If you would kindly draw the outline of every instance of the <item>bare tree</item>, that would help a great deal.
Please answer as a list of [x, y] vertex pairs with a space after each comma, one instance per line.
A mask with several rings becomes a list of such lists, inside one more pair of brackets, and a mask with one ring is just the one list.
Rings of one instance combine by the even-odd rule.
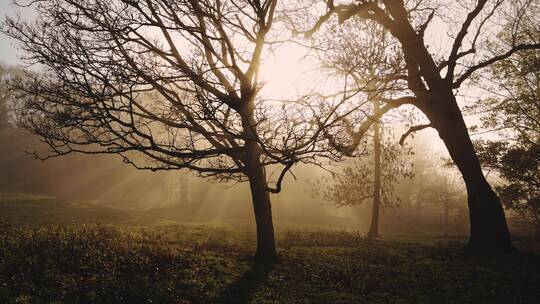
[[[139, 169], [158, 170], [189, 169], [202, 176], [224, 181], [248, 181], [250, 186], [257, 229], [257, 245], [256, 260], [265, 261], [275, 259], [276, 253], [271, 209], [270, 194], [280, 192], [284, 175], [297, 162], [309, 163], [328, 152], [316, 145], [320, 129], [297, 105], [269, 102], [260, 98], [261, 83], [257, 78], [268, 35], [274, 21], [277, 0], [254, 1], [246, 0], [187, 0], [177, 1], [155, 0], [47, 0], [33, 2], [38, 18], [32, 22], [7, 17], [2, 31], [19, 42], [28, 63], [39, 63], [40, 73], [30, 73], [25, 81], [13, 83], [19, 98], [18, 122], [21, 126], [41, 136], [52, 150], [44, 159], [76, 152], [89, 154], [104, 153], [120, 154], [123, 160]], [[278, 173], [273, 178], [269, 171]]]
[[[370, 117], [379, 117], [390, 110], [405, 104], [414, 105], [428, 118], [428, 123], [413, 127], [405, 134], [403, 139], [410, 133], [431, 127], [437, 130], [464, 179], [467, 188], [471, 230], [469, 242], [467, 248], [475, 252], [508, 252], [513, 250], [503, 209], [497, 196], [485, 178], [456, 98], [456, 92], [472, 77], [483, 69], [520, 51], [540, 49], [538, 37], [531, 39], [520, 34], [523, 24], [534, 22], [534, 15], [540, 8], [537, 0], [506, 1], [502, 0], [453, 1], [401, 0], [347, 1], [314, 1], [323, 4], [325, 12], [303, 32], [309, 38], [322, 28], [333, 23], [333, 16], [337, 16], [337, 22], [343, 23], [349, 20], [361, 19], [370, 24], [384, 27], [396, 42], [399, 49], [392, 50], [403, 54], [402, 74], [389, 74], [402, 88], [396, 98], [386, 100], [379, 113]], [[352, 151], [372, 123], [373, 119], [365, 119], [352, 131], [345, 132], [348, 140], [344, 142], [344, 136], [328, 138], [343, 152]], [[431, 31], [430, 26], [435, 22], [446, 26], [436, 32], [439, 36], [446, 30], [449, 34], [448, 39], [440, 42], [427, 40], [425, 35]], [[508, 44], [498, 38], [496, 34], [504, 28], [510, 29], [512, 38]], [[493, 43], [500, 43], [504, 48], [503, 52], [494, 52]]]

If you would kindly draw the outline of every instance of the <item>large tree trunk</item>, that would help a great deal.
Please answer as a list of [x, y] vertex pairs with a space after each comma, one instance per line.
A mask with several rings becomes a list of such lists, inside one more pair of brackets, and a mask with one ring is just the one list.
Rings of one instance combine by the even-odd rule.
[[[380, 128], [380, 124], [378, 121], [374, 123], [374, 185], [373, 200], [372, 217], [370, 229], [368, 233], [368, 238], [371, 239], [379, 237], [378, 226], [379, 228], [379, 216], [380, 202], [381, 180], [381, 149]], [[374, 102], [374, 114], [380, 110], [380, 106], [378, 98], [375, 98]]]
[[257, 237], [257, 248], [254, 261], [262, 263], [266, 263], [275, 261], [277, 257], [276, 250], [270, 196], [267, 187], [265, 172], [260, 162], [260, 149], [256, 143], [250, 143], [248, 150], [248, 177], [252, 196], [252, 200], [256, 223]]
[[440, 104], [420, 107], [427, 116], [445, 144], [452, 159], [461, 173], [467, 188], [469, 213], [470, 217], [470, 238], [466, 248], [473, 252], [493, 254], [513, 251], [503, 208], [497, 196], [487, 181], [483, 173], [461, 112], [451, 91], [446, 96], [446, 100], [439, 100]]

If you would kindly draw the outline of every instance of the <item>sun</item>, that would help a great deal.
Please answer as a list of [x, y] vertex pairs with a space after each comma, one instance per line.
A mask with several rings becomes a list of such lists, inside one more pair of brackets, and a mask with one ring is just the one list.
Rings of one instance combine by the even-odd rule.
[[277, 46], [273, 46], [271, 50], [268, 50], [266, 55], [262, 60], [259, 78], [264, 85], [263, 89], [261, 93], [265, 98], [287, 99], [297, 97], [299, 92], [304, 91], [314, 85], [317, 74], [316, 72], [317, 64], [314, 57], [308, 53], [308, 49], [292, 42], [288, 42]]

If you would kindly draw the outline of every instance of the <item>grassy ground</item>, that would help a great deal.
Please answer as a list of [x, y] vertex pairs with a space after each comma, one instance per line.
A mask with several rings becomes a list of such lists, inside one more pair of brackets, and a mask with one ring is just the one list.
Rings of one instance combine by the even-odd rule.
[[522, 254], [497, 259], [477, 260], [462, 255], [457, 244], [422, 245], [392, 241], [370, 242], [353, 233], [336, 232], [284, 231], [279, 236], [281, 262], [271, 266], [255, 267], [251, 261], [253, 249], [253, 236], [245, 230], [219, 228], [210, 226], [176, 225], [145, 229], [98, 226], [73, 227], [64, 225], [35, 228], [25, 228], [3, 225], [0, 235], [0, 303], [288, 303], [540, 303], [540, 257]]
[[[256, 238], [250, 228], [189, 224], [155, 225], [146, 227], [118, 224], [113, 225], [75, 224], [71, 223], [32, 225], [22, 223], [21, 212], [12, 211], [11, 216], [17, 215], [14, 224], [0, 224], [0, 303], [540, 303], [540, 256], [522, 253], [504, 257], [485, 259], [466, 257], [460, 250], [461, 243], [436, 240], [418, 243], [396, 239], [371, 242], [354, 232], [336, 231], [280, 230], [277, 235], [281, 260], [274, 265], [255, 266], [251, 260]], [[3, 212], [0, 219], [11, 219]], [[11, 210], [5, 204], [2, 211]]]

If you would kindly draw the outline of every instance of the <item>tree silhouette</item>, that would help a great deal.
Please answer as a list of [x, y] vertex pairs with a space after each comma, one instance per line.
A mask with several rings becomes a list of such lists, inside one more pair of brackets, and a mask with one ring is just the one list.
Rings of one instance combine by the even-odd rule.
[[[405, 135], [430, 127], [436, 129], [463, 177], [467, 188], [471, 230], [467, 248], [474, 252], [483, 253], [509, 252], [513, 250], [503, 209], [497, 196], [485, 178], [456, 97], [456, 91], [465, 86], [467, 81], [484, 69], [521, 51], [540, 49], [538, 38], [519, 35], [524, 25], [537, 23], [535, 14], [539, 9], [539, 3], [533, 0], [525, 1], [457, 1], [449, 3], [442, 1], [408, 1], [396, 0], [335, 2], [331, 0], [318, 2], [324, 3], [326, 12], [315, 21], [310, 23], [308, 29], [303, 32], [306, 37], [310, 37], [330, 24], [335, 28], [332, 17], [337, 16], [338, 23], [344, 23], [350, 20], [360, 19], [374, 26], [380, 26], [386, 29], [395, 43], [387, 50], [390, 60], [395, 53], [403, 55], [403, 61], [395, 63], [396, 68], [378, 78], [393, 80], [394, 99], [383, 99], [384, 103], [379, 113], [367, 117], [372, 119], [355, 119], [357, 126], [345, 125], [343, 132], [335, 132], [327, 137], [334, 146], [346, 154], [352, 152], [375, 119], [393, 109], [406, 104], [414, 106], [426, 116], [428, 123], [412, 127]], [[449, 31], [449, 38], [440, 43], [429, 41], [425, 37], [434, 21], [445, 24], [447, 28], [435, 30], [440, 36], [441, 31]], [[510, 29], [511, 43], [506, 43], [496, 35], [505, 27]], [[349, 111], [343, 112], [344, 117], [350, 116]], [[492, 44], [498, 44], [502, 48], [494, 48]]]
[[423, 187], [422, 200], [428, 204], [430, 204], [441, 210], [442, 214], [441, 222], [443, 234], [447, 237], [450, 233], [450, 217], [454, 214], [459, 215], [462, 208], [465, 208], [465, 203], [466, 199], [464, 195], [464, 191], [463, 186], [456, 181], [446, 172], [446, 175], [440, 174], [432, 174], [428, 183]]
[[[261, 82], [257, 79], [261, 60], [265, 52], [266, 40], [275, 18], [277, 0], [255, 1], [233, 0], [229, 1], [101, 0], [49, 0], [33, 2], [38, 18], [30, 23], [15, 17], [6, 18], [2, 31], [18, 42], [27, 62], [39, 64], [40, 72], [29, 73], [27, 79], [11, 84], [17, 92], [19, 125], [41, 136], [52, 151], [44, 159], [75, 152], [89, 154], [106, 153], [119, 154], [125, 162], [139, 169], [158, 170], [189, 169], [202, 176], [224, 181], [248, 181], [250, 186], [257, 229], [257, 261], [275, 260], [276, 254], [270, 199], [270, 193], [280, 192], [282, 180], [289, 169], [297, 162], [310, 163], [320, 156], [331, 156], [331, 152], [317, 145], [320, 129], [298, 105], [270, 102], [260, 98]], [[273, 177], [270, 172], [280, 173]]]
[[9, 127], [12, 119], [10, 113], [10, 107], [13, 103], [13, 94], [14, 93], [10, 92], [9, 83], [16, 77], [18, 77], [21, 71], [13, 67], [1, 64], [0, 65], [0, 131], [5, 129]]

